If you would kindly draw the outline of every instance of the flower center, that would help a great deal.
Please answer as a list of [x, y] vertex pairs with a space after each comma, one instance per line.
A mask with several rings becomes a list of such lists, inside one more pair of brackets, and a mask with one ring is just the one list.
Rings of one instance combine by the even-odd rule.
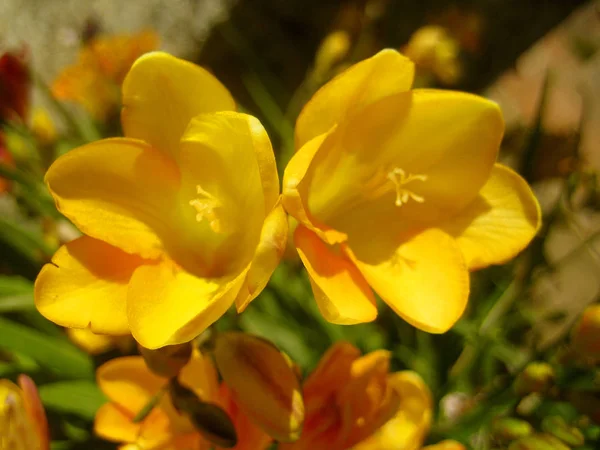
[[208, 221], [210, 228], [216, 233], [224, 233], [226, 230], [223, 222], [217, 213], [218, 209], [223, 207], [223, 203], [216, 197], [205, 190], [200, 185], [196, 185], [196, 190], [199, 197], [189, 201], [189, 204], [194, 207], [197, 213], [196, 215], [196, 219], [199, 223], [204, 220]]
[[427, 176], [419, 174], [408, 174], [402, 169], [396, 167], [387, 174], [387, 178], [395, 185], [396, 195], [395, 205], [399, 207], [406, 203], [411, 199], [419, 203], [423, 203], [426, 200], [421, 196], [416, 194], [404, 186], [414, 181], [421, 181], [423, 182], [427, 180]]

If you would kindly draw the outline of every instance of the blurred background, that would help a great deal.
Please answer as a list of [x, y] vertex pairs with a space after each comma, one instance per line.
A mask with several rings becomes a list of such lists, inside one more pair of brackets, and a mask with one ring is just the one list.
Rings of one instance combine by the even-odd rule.
[[[0, 161], [0, 378], [13, 378], [19, 373], [29, 373], [38, 385], [51, 422], [53, 448], [115, 448], [96, 439], [90, 429], [95, 411], [104, 400], [94, 383], [94, 368], [106, 359], [136, 351], [129, 338], [114, 340], [69, 334], [43, 319], [33, 307], [32, 281], [59, 245], [77, 236], [77, 230], [57, 212], [41, 181], [46, 168], [57, 156], [85, 142], [121, 133], [118, 119], [120, 75], [139, 53], [159, 48], [207, 67], [230, 89], [242, 109], [258, 117], [269, 131], [282, 170], [293, 151], [293, 126], [300, 109], [319, 87], [350, 65], [388, 47], [399, 49], [417, 64], [416, 86], [470, 91], [498, 101], [505, 115], [506, 131], [500, 159], [518, 170], [532, 185], [542, 205], [545, 225], [532, 245], [513, 262], [474, 273], [469, 310], [453, 330], [441, 337], [416, 331], [384, 307], [375, 323], [349, 327], [332, 326], [320, 317], [301, 266], [291, 250], [264, 293], [242, 315], [228, 314], [216, 324], [219, 329], [236, 328], [270, 338], [308, 372], [333, 341], [348, 339], [366, 352], [379, 348], [392, 350], [394, 369], [408, 368], [419, 372], [433, 391], [436, 407], [431, 442], [448, 437], [470, 443], [475, 448], [491, 448], [498, 443], [490, 426], [497, 415], [518, 415], [538, 428], [546, 416], [559, 415], [572, 424], [586, 416], [585, 439], [572, 448], [599, 448], [600, 429], [589, 424], [600, 420], [600, 374], [595, 355], [592, 362], [573, 356], [569, 346], [571, 329], [587, 306], [598, 302], [600, 293], [600, 45], [600, 1], [564, 0], [358, 0], [336, 1], [310, 0], [153, 0], [124, 2], [115, 0], [1, 0], [0, 5], [0, 53], [13, 55], [0, 61], [0, 102], [3, 128]], [[549, 361], [555, 369], [554, 394], [538, 398], [532, 407], [511, 388], [516, 377], [533, 360]], [[106, 41], [106, 57], [120, 69], [98, 81], [82, 68], [82, 48], [111, 37], [123, 41]], [[130, 52], [116, 55], [111, 45]]]

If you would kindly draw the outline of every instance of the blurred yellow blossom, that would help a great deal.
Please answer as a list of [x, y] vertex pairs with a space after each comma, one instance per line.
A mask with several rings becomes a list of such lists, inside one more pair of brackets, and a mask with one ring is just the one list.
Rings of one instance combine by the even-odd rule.
[[[203, 437], [186, 414], [178, 411], [166, 390], [168, 379], [157, 376], [148, 369], [142, 357], [130, 356], [111, 360], [100, 367], [97, 372], [97, 380], [101, 389], [110, 401], [100, 408], [96, 415], [94, 430], [102, 438], [123, 444], [118, 449], [125, 450], [143, 449], [162, 450], [206, 450], [213, 448], [213, 444]], [[178, 377], [181, 384], [192, 391], [202, 401], [218, 405], [226, 411], [236, 428], [237, 440], [236, 450], [262, 450], [272, 439], [251, 423], [232, 397], [225, 385], [219, 386], [217, 374], [209, 358], [195, 351], [189, 363], [183, 368]], [[157, 395], [161, 398], [148, 414], [139, 421], [133, 420]]]
[[79, 53], [77, 61], [63, 70], [52, 84], [52, 92], [57, 99], [71, 101], [81, 104], [96, 120], [105, 120], [110, 112], [116, 110], [120, 104], [120, 87], [127, 73], [135, 60], [143, 54], [157, 49], [159, 44], [159, 37], [153, 31], [145, 31], [140, 33], [131, 35], [98, 36], [85, 43]]
[[45, 317], [65, 327], [88, 328], [99, 334], [121, 335], [131, 333], [142, 346], [150, 349], [190, 341], [215, 321], [234, 303], [240, 312], [261, 292], [279, 261], [286, 244], [287, 219], [279, 200], [279, 182], [271, 143], [261, 123], [254, 117], [232, 111], [236, 105], [226, 88], [203, 68], [161, 52], [153, 52], [138, 58], [124, 81], [122, 121], [125, 138], [104, 139], [71, 151], [55, 161], [46, 174], [46, 181], [58, 207], [85, 235], [63, 246], [40, 272], [35, 285], [36, 306]]
[[124, 351], [132, 347], [133, 340], [132, 340], [131, 336], [113, 336], [97, 334], [93, 333], [90, 329], [84, 329], [68, 328], [66, 331], [69, 338], [73, 343], [86, 352], [92, 355], [97, 355], [108, 351], [116, 347]]
[[414, 62], [418, 70], [427, 73], [431, 73], [442, 83], [446, 85], [450, 85], [454, 84], [459, 80], [462, 70], [459, 57], [460, 49], [459, 43], [450, 35], [446, 29], [440, 26], [433, 25], [429, 25], [420, 28], [412, 35], [408, 43], [403, 50], [404, 54]]
[[[327, 351], [314, 371], [308, 376], [303, 385], [303, 391], [306, 415], [303, 430], [299, 440], [292, 444], [280, 444], [281, 450], [342, 450], [350, 448], [370, 436], [397, 413], [398, 409], [402, 407], [401, 393], [396, 390], [394, 378], [397, 374], [389, 374], [389, 352], [381, 350], [362, 356], [357, 348], [346, 342], [336, 343]], [[412, 419], [407, 416], [407, 428], [411, 426], [408, 421]]]
[[469, 294], [469, 271], [507, 261], [526, 247], [540, 226], [540, 211], [538, 203], [526, 182], [508, 167], [495, 163], [504, 128], [501, 112], [495, 103], [471, 94], [446, 91], [411, 89], [415, 69], [410, 60], [393, 50], [383, 50], [371, 58], [356, 64], [322, 87], [305, 106], [296, 123], [296, 153], [284, 171], [283, 202], [286, 210], [300, 222], [294, 234], [295, 245], [308, 272], [319, 309], [328, 321], [342, 325], [373, 321], [378, 313], [372, 288], [401, 317], [422, 330], [438, 333], [446, 332], [463, 314]]
[[57, 131], [54, 123], [46, 110], [41, 108], [34, 108], [33, 111], [31, 121], [31, 131], [41, 145], [48, 145], [53, 143], [57, 137]]
[[18, 379], [19, 386], [6, 379], [0, 380], [0, 450], [49, 450], [50, 446], [47, 420], [35, 385], [29, 377], [22, 375]]

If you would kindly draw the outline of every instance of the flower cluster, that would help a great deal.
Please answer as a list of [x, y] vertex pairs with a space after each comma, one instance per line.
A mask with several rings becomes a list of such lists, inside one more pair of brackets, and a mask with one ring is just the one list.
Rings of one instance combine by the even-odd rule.
[[372, 321], [378, 314], [373, 290], [401, 317], [423, 330], [440, 333], [449, 329], [464, 312], [469, 292], [469, 271], [508, 260], [525, 247], [540, 226], [540, 209], [527, 183], [512, 170], [495, 162], [504, 127], [499, 109], [493, 102], [466, 93], [410, 89], [414, 73], [413, 63], [395, 51], [385, 50], [355, 65], [321, 88], [304, 108], [296, 125], [296, 153], [285, 170], [281, 200], [273, 150], [266, 132], [256, 118], [235, 111], [235, 104], [227, 89], [205, 70], [159, 51], [139, 57], [124, 80], [122, 121], [125, 137], [100, 140], [62, 155], [49, 169], [45, 179], [60, 211], [86, 235], [62, 247], [36, 281], [36, 305], [42, 314], [60, 325], [116, 335], [130, 332], [142, 346], [152, 348], [189, 341], [218, 319], [234, 303], [240, 312], [263, 290], [285, 247], [288, 223], [284, 209], [299, 222], [293, 240], [309, 275], [319, 309], [327, 320], [340, 325]]
[[[390, 372], [390, 352], [381, 349], [365, 355], [347, 341], [335, 344], [303, 383], [294, 363], [268, 341], [236, 331], [214, 333], [200, 348], [191, 343], [233, 306], [241, 313], [265, 288], [286, 249], [289, 217], [294, 218], [293, 243], [308, 275], [318, 309], [326, 320], [339, 325], [374, 321], [378, 312], [376, 295], [405, 321], [426, 332], [443, 333], [452, 327], [464, 313], [469, 295], [469, 271], [508, 261], [527, 246], [540, 227], [540, 208], [529, 186], [516, 172], [496, 161], [505, 126], [498, 105], [481, 97], [459, 92], [413, 89], [414, 63], [394, 50], [385, 50], [348, 68], [317, 91], [301, 112], [295, 127], [295, 152], [284, 171], [281, 189], [271, 139], [258, 118], [237, 111], [233, 96], [212, 74], [195, 65], [159, 51], [137, 55], [156, 46], [150, 35], [135, 40], [96, 41], [82, 52], [79, 64], [63, 73], [53, 88], [59, 98], [79, 99], [97, 119], [105, 117], [110, 105], [118, 104], [111, 86], [121, 83], [121, 119], [124, 137], [101, 139], [65, 153], [52, 164], [44, 178], [59, 210], [84, 234], [60, 248], [40, 272], [35, 284], [35, 303], [42, 315], [61, 326], [81, 330], [76, 335], [84, 348], [97, 333], [118, 338], [93, 344], [103, 349], [130, 334], [139, 343], [141, 355], [108, 360], [97, 372], [98, 384], [109, 400], [96, 415], [95, 430], [101, 437], [121, 443], [121, 450], [212, 448], [263, 449], [276, 440], [284, 450], [327, 449], [421, 449], [431, 423], [432, 397], [423, 380], [414, 372]], [[446, 440], [427, 449], [462, 448], [461, 444]], [[93, 90], [97, 104], [86, 101], [89, 88]], [[118, 57], [104, 58], [115, 47]]]

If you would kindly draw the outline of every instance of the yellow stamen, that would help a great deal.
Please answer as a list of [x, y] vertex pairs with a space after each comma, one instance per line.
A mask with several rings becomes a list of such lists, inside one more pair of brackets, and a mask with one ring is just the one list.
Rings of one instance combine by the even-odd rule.
[[419, 203], [423, 203], [425, 200], [422, 196], [418, 195], [406, 188], [404, 186], [413, 181], [426, 181], [428, 176], [419, 174], [409, 174], [407, 175], [405, 171], [399, 168], [395, 168], [387, 174], [387, 178], [394, 183], [396, 190], [396, 195], [395, 206], [401, 206], [406, 203], [411, 199]]
[[212, 230], [216, 233], [220, 233], [224, 232], [224, 227], [222, 222], [216, 212], [217, 209], [223, 207], [222, 202], [216, 197], [205, 190], [198, 184], [196, 188], [199, 197], [190, 201], [189, 204], [194, 207], [197, 213], [196, 215], [196, 219], [199, 223], [203, 220], [207, 220]]

